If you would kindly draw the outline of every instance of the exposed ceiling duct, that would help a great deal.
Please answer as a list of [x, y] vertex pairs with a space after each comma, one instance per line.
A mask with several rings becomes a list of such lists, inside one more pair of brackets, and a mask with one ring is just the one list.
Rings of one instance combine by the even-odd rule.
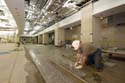
[[26, 18], [26, 20], [30, 20], [32, 26], [29, 26], [33, 28], [36, 26], [36, 25], [41, 27], [40, 29], [35, 32], [38, 32], [52, 25], [57, 22], [58, 22], [67, 17], [79, 11], [83, 6], [83, 5], [89, 1], [96, 1], [94, 0], [24, 0], [29, 4], [25, 4], [27, 5], [26, 11], [25, 11], [27, 16], [25, 16]]

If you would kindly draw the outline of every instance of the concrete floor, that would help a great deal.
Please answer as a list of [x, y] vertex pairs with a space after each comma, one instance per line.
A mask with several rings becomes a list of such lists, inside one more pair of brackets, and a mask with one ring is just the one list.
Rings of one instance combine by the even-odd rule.
[[[58, 76], [60, 72], [58, 71], [51, 70], [54, 69], [52, 65], [49, 65], [49, 64], [48, 60], [52, 60], [68, 69], [69, 70], [79, 76], [83, 79], [89, 82], [90, 83], [125, 83], [125, 75], [124, 77], [125, 73], [124, 71], [125, 69], [125, 62], [119, 61], [114, 60], [110, 59], [107, 58], [105, 54], [104, 59], [106, 60], [104, 61], [105, 65], [105, 67], [103, 71], [103, 72], [98, 73], [93, 67], [89, 66], [86, 67], [81, 70], [75, 70], [73, 67], [73, 65], [76, 59], [76, 55], [74, 51], [72, 49], [58, 48], [57, 48], [53, 46], [36, 45], [26, 45], [26, 46], [29, 51], [31, 55], [34, 59], [34, 61], [37, 65], [42, 74], [44, 74], [45, 80], [47, 80], [47, 82], [48, 83], [53, 83], [51, 79], [55, 79], [56, 81], [56, 77], [60, 80], [66, 76], [64, 74], [64, 77], [58, 78], [59, 77], [61, 76]], [[58, 80], [59, 82], [57, 83], [69, 83], [67, 82], [63, 82], [62, 80], [62, 82]], [[51, 81], [52, 82], [48, 82], [50, 79]], [[52, 72], [49, 71], [54, 71]], [[70, 82], [73, 83], [75, 82]], [[113, 64], [115, 65], [112, 65]]]
[[[2, 44], [1, 42], [0, 47], [0, 83], [45, 83], [44, 78], [46, 81], [46, 83], [74, 83], [74, 82], [70, 80], [67, 76], [63, 74], [47, 61], [52, 60], [59, 64], [63, 66], [72, 72], [76, 75], [85, 80], [89, 82], [87, 83], [125, 83], [125, 71], [124, 73], [125, 67], [125, 62], [119, 61], [114, 60], [105, 58], [105, 62], [110, 62], [106, 64], [103, 72], [99, 73], [95, 71], [92, 67], [88, 66], [81, 70], [77, 70], [73, 68], [73, 65], [76, 59], [76, 57], [75, 53], [72, 49], [58, 48], [57, 48], [53, 46], [35, 45], [26, 45], [26, 47], [34, 59], [33, 60], [35, 63], [36, 61], [36, 65], [33, 64], [32, 60], [32, 59], [27, 52], [25, 53], [23, 46], [17, 48], [15, 44]], [[115, 66], [112, 66], [110, 63], [115, 63]], [[39, 74], [41, 73], [43, 76], [43, 77]], [[59, 80], [55, 82], [53, 80]], [[39, 71], [37, 70], [38, 67]], [[37, 65], [37, 68], [36, 67]], [[67, 80], [69, 81], [66, 81]]]
[[25, 56], [25, 52], [22, 46], [19, 48], [16, 47], [16, 44], [0, 43], [0, 83], [43, 83], [43, 81], [40, 74], [39, 73], [35, 66], [32, 62], [31, 60], [26, 57]]

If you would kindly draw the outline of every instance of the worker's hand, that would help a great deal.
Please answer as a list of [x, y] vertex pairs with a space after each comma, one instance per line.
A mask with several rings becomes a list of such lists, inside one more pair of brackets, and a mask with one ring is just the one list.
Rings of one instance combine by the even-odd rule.
[[74, 66], [76, 66], [74, 67], [78, 66], [78, 62], [75, 62]]

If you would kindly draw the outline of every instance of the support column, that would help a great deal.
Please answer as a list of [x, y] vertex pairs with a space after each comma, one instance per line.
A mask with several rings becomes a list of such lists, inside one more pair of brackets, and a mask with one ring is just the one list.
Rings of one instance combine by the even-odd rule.
[[34, 44], [38, 44], [38, 36], [34, 37], [33, 38], [33, 42]]
[[15, 37], [15, 42], [20, 42], [20, 37], [21, 36], [17, 35]]
[[40, 44], [40, 39], [41, 41], [40, 35], [38, 35], [38, 44]]
[[43, 43], [43, 39], [42, 35], [39, 35], [38, 38], [38, 44], [42, 44]]
[[101, 38], [101, 28], [103, 27], [101, 23], [101, 20], [98, 18], [92, 15], [93, 8], [93, 4], [92, 3], [88, 5], [82, 9], [81, 19], [82, 17], [81, 22], [81, 41], [87, 43], [93, 43], [95, 45], [100, 47], [101, 43], [100, 44]]
[[48, 44], [49, 42], [49, 35], [46, 33], [44, 33], [43, 36], [43, 44]]
[[92, 39], [92, 4], [90, 4], [88, 5], [82, 9], [81, 20], [81, 41], [84, 42], [93, 42]]
[[60, 46], [62, 40], [63, 43], [64, 41], [64, 29], [62, 28], [57, 28], [55, 31], [55, 44], [56, 46]]

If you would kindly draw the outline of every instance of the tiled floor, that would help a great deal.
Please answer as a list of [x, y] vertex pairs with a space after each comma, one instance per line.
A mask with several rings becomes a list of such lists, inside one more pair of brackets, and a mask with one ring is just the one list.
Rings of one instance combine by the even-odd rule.
[[[69, 49], [59, 48], [53, 46], [45, 45], [47, 46], [41, 45], [27, 45], [28, 50], [30, 50], [31, 54], [34, 59], [36, 63], [40, 67], [39, 69], [47, 75], [50, 76], [51, 76], [53, 75], [47, 72], [52, 71], [51, 69], [49, 70], [50, 65], [49, 67], [46, 66], [48, 62], [49, 59], [50, 61], [50, 59], [57, 62], [58, 64], [63, 65], [67, 68], [71, 69], [75, 69], [71, 67], [76, 59], [76, 56], [73, 50]], [[83, 70], [79, 70], [77, 71], [82, 71], [82, 72], [86, 74], [83, 78], [84, 79], [88, 81], [90, 83], [125, 83], [125, 75], [124, 77], [125, 73], [124, 71], [125, 69], [125, 62], [121, 61], [120, 61], [109, 59], [105, 57], [105, 62], [103, 63], [108, 62], [105, 65], [103, 72], [98, 73], [97, 71], [90, 66], [88, 66], [82, 69]], [[114, 66], [112, 66], [112, 64], [117, 64]], [[57, 76], [58, 75], [57, 72], [55, 72]], [[53, 76], [52, 78], [50, 77], [49, 79], [53, 79]], [[49, 78], [46, 76], [47, 80]], [[76, 74], [78, 73], [76, 72], [75, 72]], [[81, 72], [79, 73], [83, 74]], [[64, 82], [59, 82], [62, 83]], [[54, 73], [53, 74], [54, 76]]]
[[4, 44], [0, 43], [0, 52], [7, 52], [9, 53], [0, 54], [0, 83], [44, 83], [38, 80], [41, 80], [40, 75], [39, 75], [37, 70], [34, 65], [30, 60], [25, 57], [25, 53], [23, 47], [21, 47], [17, 48], [16, 45], [17, 44], [11, 44], [13, 43], [9, 44], [8, 43]]
[[[0, 43], [0, 83], [45, 83], [39, 72], [29, 56], [24, 56], [27, 55], [24, 50], [22, 46], [17, 49], [16, 44], [7, 44], [9, 43], [4, 44]], [[75, 54], [76, 53], [71, 50], [62, 48], [57, 48], [53, 46], [34, 45], [26, 45], [28, 49], [32, 52], [37, 59], [36, 61], [38, 66], [39, 64], [42, 72], [46, 72], [43, 70], [47, 69], [43, 66], [48, 63], [46, 62], [43, 63], [43, 61], [45, 61], [45, 59], [52, 59], [56, 61], [58, 62], [56, 63], [62, 64], [67, 67], [68, 67], [72, 66], [70, 65], [71, 63], [69, 62], [73, 62], [72, 64], [74, 63], [75, 59], [76, 59]], [[107, 66], [105, 67], [103, 72], [99, 73], [103, 80], [103, 81], [99, 83], [125, 83], [125, 71], [124, 73], [125, 67], [125, 63], [120, 61], [111, 60], [109, 61], [116, 64], [116, 66], [112, 67]], [[92, 70], [91, 68], [85, 68], [82, 70], [84, 75], [85, 74], [86, 74], [85, 77], [82, 78], [85, 79], [88, 81], [91, 81], [88, 83], [98, 83], [98, 82], [93, 81], [92, 72], [91, 74]], [[54, 75], [57, 75], [57, 73], [56, 71]], [[106, 64], [110, 65], [112, 64], [108, 63]], [[50, 74], [49, 71], [48, 74]], [[82, 74], [81, 71], [80, 74]], [[50, 77], [49, 77], [50, 79], [52, 78]]]

